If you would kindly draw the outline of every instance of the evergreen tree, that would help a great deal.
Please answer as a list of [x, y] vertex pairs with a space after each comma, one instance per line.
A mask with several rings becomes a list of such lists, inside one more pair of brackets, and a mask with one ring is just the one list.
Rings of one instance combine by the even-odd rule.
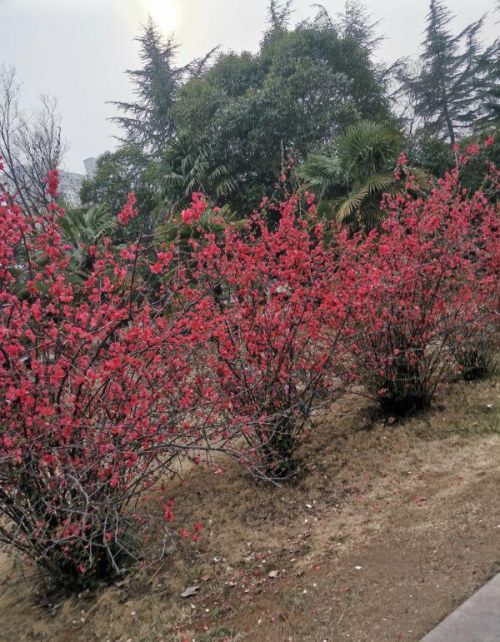
[[[491, 126], [496, 127], [500, 127], [500, 37], [491, 46], [487, 48], [480, 60], [478, 67], [478, 79], [480, 84], [482, 111], [481, 117], [479, 124], [481, 128], [486, 128]], [[500, 1], [496, 12], [500, 13]], [[496, 20], [498, 24], [500, 20]]]
[[279, 0], [270, 0], [268, 8], [268, 23], [270, 26], [270, 31], [284, 31], [287, 27], [293, 10], [291, 9], [293, 0], [286, 0], [286, 2], [279, 2]]
[[168, 140], [173, 137], [175, 129], [172, 114], [172, 109], [175, 102], [176, 94], [186, 68], [176, 68], [174, 61], [176, 50], [176, 46], [171, 38], [165, 40], [150, 17], [141, 34], [137, 39], [140, 44], [140, 58], [143, 65], [141, 69], [126, 72], [133, 82], [135, 94], [137, 98], [135, 102], [112, 102], [124, 115], [112, 118], [124, 131], [123, 142], [141, 147], [142, 150], [155, 156]]
[[485, 86], [480, 82], [484, 75], [480, 72], [488, 63], [492, 53], [482, 47], [478, 38], [484, 21], [484, 17], [469, 25], [457, 35], [453, 35], [448, 28], [453, 16], [441, 0], [431, 0], [423, 52], [421, 56], [422, 69], [419, 75], [407, 80], [410, 89], [416, 97], [415, 112], [422, 118], [427, 134], [441, 137], [454, 144], [462, 131], [468, 129], [481, 115], [481, 95]]
[[379, 45], [383, 38], [377, 35], [377, 29], [380, 22], [371, 22], [370, 17], [367, 12], [365, 7], [357, 0], [346, 0], [343, 11], [339, 13], [336, 23], [337, 30], [341, 36], [351, 38], [361, 47], [367, 50], [371, 55], [374, 49]]
[[[384, 93], [387, 91], [389, 78], [393, 71], [392, 66], [388, 67], [382, 63], [376, 63], [374, 59], [374, 53], [385, 38], [378, 34], [379, 21], [373, 22], [364, 5], [358, 0], [346, 0], [343, 10], [337, 14], [336, 19], [332, 23], [340, 37], [347, 42], [352, 41], [360, 53], [364, 54], [366, 67], [370, 69]], [[326, 9], [320, 6], [325, 19], [327, 15]]]

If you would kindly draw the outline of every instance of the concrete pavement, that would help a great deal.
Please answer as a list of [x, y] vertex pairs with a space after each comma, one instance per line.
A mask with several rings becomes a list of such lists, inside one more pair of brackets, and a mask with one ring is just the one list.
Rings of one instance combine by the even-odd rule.
[[478, 591], [427, 635], [420, 642], [500, 642], [500, 573]]

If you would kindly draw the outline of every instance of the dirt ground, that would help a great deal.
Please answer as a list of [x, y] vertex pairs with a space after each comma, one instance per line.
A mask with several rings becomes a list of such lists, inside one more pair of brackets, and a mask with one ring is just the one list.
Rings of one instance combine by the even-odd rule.
[[[167, 482], [165, 494], [176, 499], [178, 528], [190, 527], [196, 519], [206, 524], [200, 543], [179, 542], [174, 551], [154, 568], [139, 569], [117, 585], [66, 599], [53, 597], [49, 604], [32, 571], [4, 551], [0, 557], [0, 641], [5, 642], [216, 642], [338, 642], [415, 642], [500, 569], [500, 380], [481, 383], [454, 383], [442, 389], [433, 411], [401, 423], [377, 420], [369, 403], [359, 398], [346, 398], [328, 413], [317, 414], [302, 455], [309, 469], [296, 487], [267, 487], [253, 483], [239, 467], [227, 462], [220, 477], [201, 467], [186, 472], [182, 479]], [[179, 594], [189, 587], [195, 587], [191, 597], [183, 598]]]

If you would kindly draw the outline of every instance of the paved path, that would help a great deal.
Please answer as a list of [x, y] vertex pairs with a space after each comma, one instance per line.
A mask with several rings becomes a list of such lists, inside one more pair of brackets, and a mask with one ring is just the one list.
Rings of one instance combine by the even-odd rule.
[[423, 638], [421, 642], [500, 642], [500, 573], [476, 593], [454, 612], [439, 624], [436, 628]]

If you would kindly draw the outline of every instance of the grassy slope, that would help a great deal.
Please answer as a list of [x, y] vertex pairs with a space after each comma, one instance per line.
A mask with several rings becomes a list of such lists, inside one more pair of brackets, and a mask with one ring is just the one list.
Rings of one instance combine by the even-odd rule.
[[[179, 527], [191, 527], [195, 518], [205, 523], [204, 539], [198, 544], [179, 544], [176, 551], [157, 567], [133, 574], [125, 584], [50, 604], [42, 603], [32, 592], [31, 570], [4, 555], [0, 563], [0, 640], [66, 642], [160, 642], [235, 640], [284, 642], [417, 640], [500, 567], [500, 382], [495, 380], [476, 384], [456, 383], [443, 389], [432, 412], [396, 425], [374, 419], [369, 404], [358, 398], [345, 399], [329, 413], [318, 415], [302, 455], [310, 470], [296, 487], [271, 488], [255, 485], [235, 466], [227, 463], [220, 478], [202, 468], [186, 471], [183, 480], [166, 481], [165, 496], [177, 498]], [[200, 587], [197, 595], [186, 600], [178, 594], [193, 583]]]

